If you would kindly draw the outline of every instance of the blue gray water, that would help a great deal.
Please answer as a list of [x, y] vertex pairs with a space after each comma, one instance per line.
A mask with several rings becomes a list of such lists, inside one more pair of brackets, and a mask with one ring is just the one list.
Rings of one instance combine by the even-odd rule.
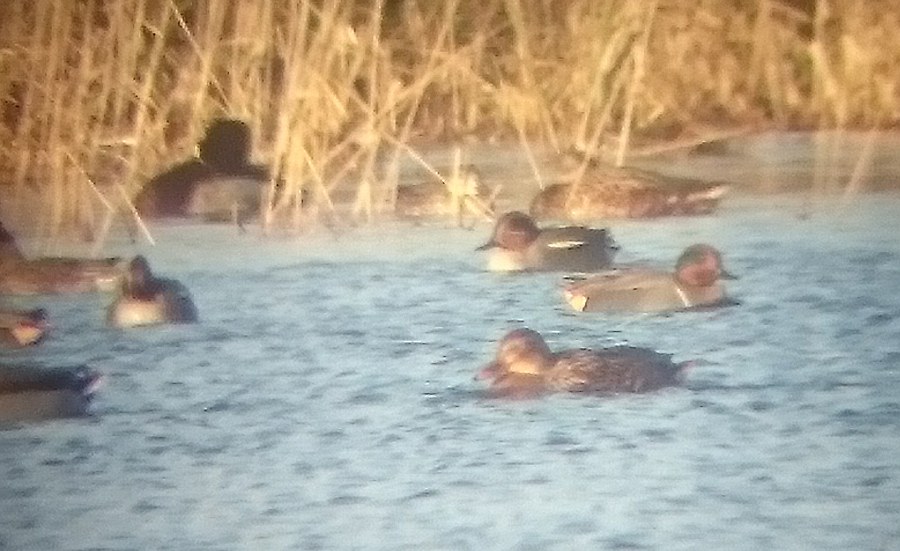
[[[388, 225], [335, 238], [317, 234], [297, 239], [268, 239], [214, 227], [156, 228], [159, 247], [142, 248], [159, 271], [181, 279], [193, 292], [203, 320], [198, 325], [119, 331], [103, 327], [104, 296], [44, 299], [55, 321], [51, 339], [32, 351], [3, 353], [2, 361], [87, 362], [107, 374], [92, 417], [0, 430], [0, 550], [399, 549], [899, 549], [900, 532], [900, 194], [869, 194], [845, 204], [807, 201], [793, 196], [732, 198], [715, 217], [614, 224], [623, 259], [668, 266], [686, 244], [708, 241], [723, 249], [728, 269], [741, 277], [729, 287], [741, 306], [675, 315], [574, 315], [562, 305], [558, 275], [503, 276], [485, 273], [475, 248], [489, 231]], [[697, 360], [685, 386], [649, 395], [612, 397], [554, 396], [528, 401], [487, 400], [473, 376], [505, 331], [523, 325], [540, 330], [556, 348], [626, 343], [672, 353], [677, 361]]]

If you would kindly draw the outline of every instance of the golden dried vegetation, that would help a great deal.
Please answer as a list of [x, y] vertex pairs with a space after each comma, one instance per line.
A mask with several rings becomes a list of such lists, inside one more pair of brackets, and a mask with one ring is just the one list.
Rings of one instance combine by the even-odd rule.
[[900, 118], [900, 8], [895, 0], [654, 0], [646, 2], [623, 0], [314, 0], [197, 0], [8, 0], [0, 4], [0, 179], [15, 202], [37, 187], [43, 197], [30, 214], [52, 234], [75, 222], [101, 231], [113, 216], [129, 216], [130, 200], [149, 176], [190, 155], [211, 118], [226, 116], [246, 120], [255, 134], [254, 157], [269, 163], [285, 184], [265, 202], [264, 221], [299, 218], [301, 193], [320, 215], [334, 213], [336, 189], [350, 178], [354, 216], [368, 218], [393, 206], [399, 162], [417, 142], [494, 136], [620, 158], [645, 137], [657, 142], [761, 123], [789, 127], [874, 127], [896, 125]]

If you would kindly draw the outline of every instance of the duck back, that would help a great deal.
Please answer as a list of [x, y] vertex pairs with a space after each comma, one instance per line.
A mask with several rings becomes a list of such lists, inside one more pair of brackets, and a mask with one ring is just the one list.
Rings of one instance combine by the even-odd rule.
[[542, 229], [536, 240], [526, 252], [535, 268], [542, 269], [579, 272], [592, 272], [609, 268], [612, 262], [616, 249], [607, 230], [573, 226]]
[[672, 362], [671, 355], [659, 353], [651, 350], [626, 346], [620, 346], [595, 351], [587, 350], [577, 350], [567, 351], [556, 354], [555, 363], [546, 376], [546, 383], [549, 389], [557, 391], [600, 393], [636, 393], [649, 392], [665, 387], [680, 384], [681, 380], [680, 374], [686, 364], [676, 364]]
[[633, 312], [642, 313], [675, 311], [723, 304], [725, 300], [724, 286], [719, 283], [703, 287], [678, 284], [671, 273], [652, 270], [631, 269], [597, 274], [580, 282], [573, 283], [564, 290], [564, 299], [578, 312]]
[[45, 420], [55, 418], [80, 416], [87, 414], [93, 395], [100, 381], [100, 374], [84, 366], [73, 368], [43, 368], [23, 366], [0, 366], [0, 424]]

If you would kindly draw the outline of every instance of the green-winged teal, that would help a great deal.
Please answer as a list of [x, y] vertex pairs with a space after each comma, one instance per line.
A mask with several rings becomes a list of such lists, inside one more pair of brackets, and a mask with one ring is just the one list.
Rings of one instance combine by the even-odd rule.
[[26, 311], [21, 311], [5, 309], [0, 309], [0, 344], [9, 348], [19, 348], [33, 345], [41, 341], [47, 329], [47, 314], [45, 309], [37, 309]]
[[571, 284], [564, 291], [565, 300], [577, 311], [629, 312], [662, 312], [714, 306], [729, 303], [722, 280], [735, 278], [724, 270], [720, 253], [712, 246], [704, 244], [694, 244], [685, 249], [676, 262], [674, 273], [648, 269], [624, 269], [601, 273]]
[[89, 259], [58, 257], [26, 258], [16, 244], [14, 236], [0, 223], [0, 294], [21, 295], [49, 294], [106, 291], [114, 289], [122, 274], [122, 261], [118, 258]]
[[490, 239], [476, 250], [491, 250], [487, 268], [492, 271], [555, 271], [592, 272], [609, 267], [617, 250], [617, 246], [607, 230], [575, 226], [539, 228], [530, 216], [521, 212], [514, 211], [502, 215], [497, 221]]
[[73, 368], [48, 368], [32, 366], [0, 366], [0, 424], [9, 424], [30, 421], [37, 421], [65, 417], [81, 416], [88, 413], [91, 401], [103, 378], [99, 373], [85, 366]]
[[557, 183], [542, 190], [532, 201], [529, 213], [537, 219], [582, 221], [630, 218], [649, 218], [667, 216], [700, 215], [713, 212], [728, 189], [728, 185], [683, 178], [665, 177], [651, 172], [628, 168], [598, 167], [588, 172], [579, 183]]
[[491, 390], [499, 395], [508, 396], [525, 396], [550, 392], [619, 393], [636, 393], [653, 391], [663, 387], [680, 384], [683, 372], [690, 363], [674, 364], [669, 355], [642, 348], [619, 346], [597, 350], [578, 349], [552, 352], [541, 335], [532, 329], [521, 328], [509, 332], [499, 343], [495, 359], [480, 371], [478, 378], [490, 380]]
[[396, 194], [395, 211], [398, 217], [415, 220], [433, 218], [455, 218], [460, 219], [467, 214], [488, 217], [493, 217], [494, 191], [482, 182], [481, 176], [473, 166], [463, 166], [456, 177], [449, 178], [446, 183], [442, 181], [430, 181], [414, 184], [397, 186]]
[[188, 290], [178, 281], [155, 277], [146, 259], [139, 255], [132, 259], [124, 277], [120, 294], [109, 307], [107, 311], [107, 323], [112, 326], [121, 328], [170, 323], [188, 323], [197, 321], [198, 313]]

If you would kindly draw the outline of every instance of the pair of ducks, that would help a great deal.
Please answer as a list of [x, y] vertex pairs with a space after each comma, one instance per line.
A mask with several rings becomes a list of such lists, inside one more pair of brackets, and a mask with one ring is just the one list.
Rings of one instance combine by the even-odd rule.
[[[119, 290], [119, 294], [107, 311], [107, 320], [110, 325], [119, 327], [196, 321], [197, 311], [186, 288], [175, 280], [160, 278], [153, 273], [145, 257], [138, 255], [126, 264], [119, 258], [88, 259], [60, 257], [27, 258], [18, 246], [13, 235], [0, 222], [0, 295], [30, 295], [93, 292]], [[0, 311], [0, 339], [14, 345], [22, 346], [38, 342], [46, 325], [46, 311], [40, 309], [29, 311]]]
[[[554, 271], [601, 272], [567, 286], [562, 292], [570, 306], [577, 311], [632, 312], [662, 312], [720, 305], [728, 302], [721, 280], [734, 278], [723, 269], [721, 254], [714, 247], [704, 244], [690, 245], [678, 259], [673, 273], [643, 268], [609, 270], [617, 248], [606, 230], [574, 226], [540, 229], [529, 215], [519, 212], [510, 212], [498, 219], [491, 238], [479, 250], [491, 249], [489, 268], [498, 271]], [[530, 329], [516, 329], [507, 334], [499, 343], [495, 360], [480, 372], [479, 378], [489, 380], [492, 392], [506, 396], [518, 396], [560, 391], [569, 392], [612, 393], [646, 392], [681, 383], [687, 363], [675, 364], [670, 356], [647, 349], [622, 346], [598, 350], [572, 350], [553, 353], [540, 334]]]
[[[119, 293], [107, 310], [106, 321], [111, 327], [123, 328], [170, 323], [187, 323], [196, 321], [198, 316], [196, 307], [187, 289], [178, 281], [158, 277], [154, 275], [145, 257], [139, 255], [133, 258], [118, 276], [121, 280]], [[0, 341], [6, 348], [21, 348], [40, 343], [49, 327], [46, 309], [39, 308], [31, 310], [0, 309]], [[74, 287], [68, 286], [62, 288], [45, 281], [43, 285], [37, 280], [32, 280], [28, 294], [64, 293]], [[90, 281], [81, 281], [79, 290], [90, 289]], [[57, 269], [56, 276], [67, 273]], [[74, 262], [78, 259], [65, 259]]]
[[[106, 290], [120, 281], [120, 292], [107, 311], [107, 324], [120, 328], [154, 324], [197, 321], [197, 310], [186, 288], [177, 281], [156, 277], [144, 256], [136, 256], [124, 268], [118, 259], [91, 260], [68, 258], [44, 258], [29, 260], [22, 255], [8, 231], [0, 223], [0, 294], [42, 294]], [[103, 377], [84, 365], [76, 368], [28, 366], [0, 366], [0, 424], [84, 415]], [[10, 347], [22, 347], [35, 344], [43, 338], [47, 329], [47, 313], [43, 308], [28, 311], [0, 310], [0, 342]]]
[[722, 256], [712, 245], [695, 244], [686, 248], [677, 260], [673, 273], [646, 268], [611, 269], [614, 256], [618, 248], [607, 230], [575, 226], [539, 228], [529, 215], [519, 212], [509, 212], [499, 218], [489, 240], [477, 250], [490, 250], [488, 269], [494, 271], [557, 271], [591, 273], [595, 274], [565, 287], [564, 296], [571, 307], [577, 311], [636, 312], [662, 312], [717, 305], [728, 301], [721, 280], [734, 278], [723, 268]]

